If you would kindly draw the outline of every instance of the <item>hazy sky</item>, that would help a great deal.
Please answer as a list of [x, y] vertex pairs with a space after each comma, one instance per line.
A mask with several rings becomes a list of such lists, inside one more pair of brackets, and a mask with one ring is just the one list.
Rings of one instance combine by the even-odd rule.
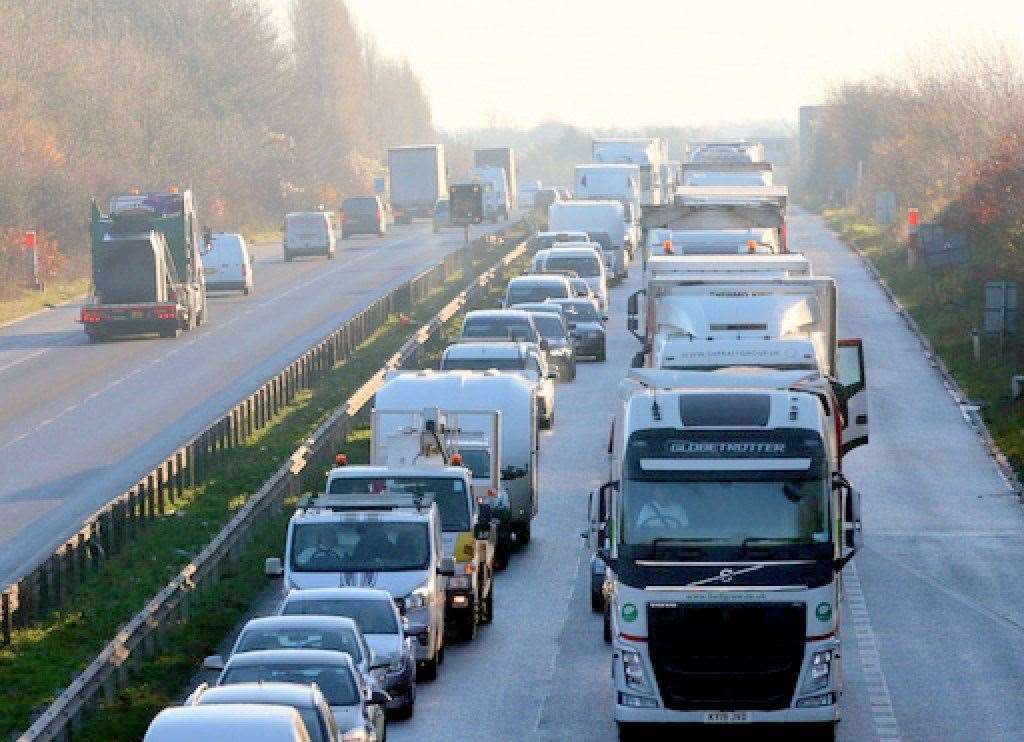
[[[798, 104], [819, 102], [831, 82], [899, 67], [938, 45], [946, 49], [959, 42], [988, 43], [1024, 35], [1024, 1], [976, 0], [968, 4], [943, 0], [855, 0], [846, 4], [797, 0], [506, 0], [347, 0], [349, 8], [386, 53], [408, 57], [430, 91], [436, 123], [446, 128], [502, 123], [526, 125], [553, 118], [583, 125], [608, 126], [736, 122], [757, 119], [795, 119]], [[269, 0], [283, 8], [289, 0]]]

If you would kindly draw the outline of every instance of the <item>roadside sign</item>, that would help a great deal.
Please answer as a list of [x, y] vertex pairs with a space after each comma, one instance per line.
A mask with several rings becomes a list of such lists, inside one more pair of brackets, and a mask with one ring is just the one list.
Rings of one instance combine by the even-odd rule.
[[483, 189], [479, 183], [457, 183], [449, 186], [449, 200], [450, 220], [451, 224], [467, 226], [471, 224], [480, 224], [483, 220]]
[[921, 223], [917, 228], [917, 234], [921, 249], [926, 265], [930, 268], [936, 268], [962, 264], [967, 262], [969, 257], [969, 247], [966, 232], [948, 232], [941, 224], [931, 223]]
[[982, 330], [986, 335], [1001, 335], [1015, 333], [1017, 328], [1018, 294], [1016, 282], [1008, 281], [987, 281], [984, 286], [984, 310]]

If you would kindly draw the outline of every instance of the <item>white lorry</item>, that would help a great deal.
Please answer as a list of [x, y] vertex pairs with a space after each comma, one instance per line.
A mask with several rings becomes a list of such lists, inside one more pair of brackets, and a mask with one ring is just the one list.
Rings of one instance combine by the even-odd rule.
[[841, 475], [838, 409], [826, 397], [804, 386], [818, 371], [742, 372], [726, 370], [690, 372], [634, 371], [620, 389], [621, 400], [611, 434], [611, 480], [591, 495], [591, 524], [585, 535], [608, 568], [604, 583], [606, 639], [613, 644], [614, 714], [621, 739], [646, 739], [638, 724], [688, 724], [696, 726], [797, 723], [816, 726], [824, 739], [834, 739], [842, 687], [839, 623], [842, 569], [856, 553], [860, 526], [859, 495]]
[[633, 164], [640, 167], [641, 206], [655, 205], [670, 201], [671, 194], [666, 187], [664, 180], [668, 158], [668, 149], [666, 140], [655, 137], [626, 137], [622, 138], [593, 138], [592, 143], [592, 161], [596, 164]]
[[618, 282], [627, 277], [629, 257], [635, 246], [626, 228], [625, 209], [621, 202], [609, 200], [570, 200], [554, 203], [550, 206], [548, 216], [549, 230], [554, 232], [574, 230], [586, 232], [592, 241], [600, 243], [609, 271], [609, 280]]
[[587, 164], [575, 166], [573, 196], [578, 200], [617, 200], [622, 202], [624, 207], [624, 221], [628, 241], [633, 246], [640, 245], [640, 219], [641, 213], [640, 170], [639, 166], [630, 164]]
[[[473, 409], [497, 411], [501, 413], [501, 451], [500, 492], [507, 497], [507, 502], [496, 503], [491, 513], [499, 521], [496, 562], [506, 563], [513, 543], [524, 545], [530, 541], [532, 520], [538, 509], [538, 467], [539, 439], [537, 417], [539, 404], [535, 387], [517, 374], [494, 371], [416, 371], [388, 373], [386, 382], [376, 396], [376, 404], [379, 408], [400, 409], [432, 407], [462, 410]], [[488, 431], [491, 417], [459, 414], [459, 426], [462, 430]]]
[[447, 174], [444, 145], [440, 144], [412, 145], [388, 148], [388, 164], [392, 215], [396, 224], [408, 223], [416, 217], [432, 218], [437, 200], [447, 197]]

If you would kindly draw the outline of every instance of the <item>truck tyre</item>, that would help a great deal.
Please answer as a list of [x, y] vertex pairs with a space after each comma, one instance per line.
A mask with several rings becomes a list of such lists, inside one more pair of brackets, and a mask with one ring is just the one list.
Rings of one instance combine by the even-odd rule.
[[494, 565], [494, 571], [503, 571], [507, 567], [512, 549], [512, 545], [509, 532], [505, 530], [500, 530], [498, 536], [495, 548]]
[[515, 529], [516, 542], [519, 547], [525, 547], [530, 543], [531, 537], [531, 522], [528, 521], [525, 523], [516, 524]]
[[613, 639], [612, 634], [612, 630], [610, 610], [610, 606], [606, 604], [603, 611], [603, 639], [606, 644], [611, 644]]
[[819, 742], [834, 742], [837, 738], [838, 722], [828, 722], [814, 725], [810, 738]]
[[634, 723], [616, 722], [619, 742], [638, 742], [652, 738], [645, 734], [645, 731], [641, 725]]
[[436, 680], [438, 673], [439, 655], [435, 655], [434, 659], [422, 661], [417, 669], [417, 681], [431, 682]]
[[591, 585], [590, 595], [591, 609], [593, 613], [603, 613], [605, 609], [605, 601], [600, 583], [598, 583], [595, 590], [595, 584]]
[[476, 636], [477, 630], [479, 623], [479, 612], [481, 608], [480, 603], [475, 600], [468, 613], [460, 622], [459, 638], [463, 642], [471, 642]]
[[488, 625], [492, 623], [493, 619], [493, 601], [495, 586], [493, 578], [490, 583], [490, 589], [482, 604], [480, 622], [483, 625]]

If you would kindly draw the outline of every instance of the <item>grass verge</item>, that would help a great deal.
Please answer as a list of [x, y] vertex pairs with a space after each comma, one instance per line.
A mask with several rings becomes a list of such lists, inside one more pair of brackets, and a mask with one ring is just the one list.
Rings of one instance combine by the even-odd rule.
[[971, 330], [980, 326], [983, 314], [983, 281], [978, 279], [996, 259], [985, 246], [991, 241], [975, 240], [986, 244], [972, 246], [971, 262], [963, 266], [934, 272], [920, 265], [913, 270], [907, 268], [906, 246], [892, 232], [866, 220], [850, 210], [824, 210], [823, 214], [829, 226], [872, 261], [891, 289], [909, 311], [970, 399], [982, 405], [983, 416], [993, 436], [1018, 473], [1024, 469], [1024, 406], [1010, 397], [1010, 377], [1024, 366], [1024, 349], [1016, 338], [1010, 338], [1001, 351], [998, 339], [984, 338], [981, 363], [974, 360], [970, 337]]
[[25, 290], [16, 298], [0, 301], [0, 324], [18, 319], [42, 309], [54, 306], [88, 293], [90, 283], [88, 279], [83, 278], [54, 284], [46, 287], [43, 291]]
[[[62, 608], [32, 628], [15, 631], [11, 646], [0, 650], [0, 740], [28, 727], [33, 714], [45, 708], [62, 688], [93, 659], [119, 628], [191, 560], [291, 453], [339, 405], [406, 340], [409, 330], [394, 317], [311, 390], [306, 390], [267, 427], [242, 446], [226, 452], [202, 484], [184, 494], [171, 514], [152, 523], [126, 550], [110, 559]], [[215, 600], [210, 606], [218, 615], [196, 612], [187, 625], [207, 626], [203, 635], [188, 628], [189, 637], [182, 636], [178, 649], [156, 658], [157, 673], [166, 672], [169, 686], [181, 686], [176, 668], [190, 667], [224, 635], [220, 628], [239, 620], [250, 602], [250, 574], [240, 572], [237, 584], [238, 598]], [[463, 278], [459, 275], [409, 312], [413, 329], [431, 316], [464, 286]], [[122, 736], [122, 723], [106, 712], [96, 719], [110, 717], [111, 727], [97, 739], [134, 739], [141, 736], [141, 728]], [[494, 261], [501, 250], [491, 250], [471, 267], [474, 275]], [[153, 708], [174, 697], [155, 693], [152, 705], [137, 697], [138, 705]], [[246, 559], [266, 555], [266, 548], [249, 549]], [[270, 552], [279, 552], [283, 528], [277, 528], [278, 543]]]

